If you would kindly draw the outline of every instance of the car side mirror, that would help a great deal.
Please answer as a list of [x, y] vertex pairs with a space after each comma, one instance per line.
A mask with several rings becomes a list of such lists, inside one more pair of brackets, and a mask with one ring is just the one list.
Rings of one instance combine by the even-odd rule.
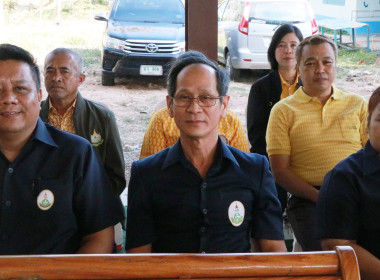
[[108, 21], [107, 17], [105, 12], [100, 12], [96, 14], [95, 14], [94, 18], [95, 20], [104, 21]]

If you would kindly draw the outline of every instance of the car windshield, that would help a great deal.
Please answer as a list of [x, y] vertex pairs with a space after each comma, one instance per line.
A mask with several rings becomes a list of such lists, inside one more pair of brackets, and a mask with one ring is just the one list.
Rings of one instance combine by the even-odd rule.
[[[308, 13], [308, 8], [305, 3], [299, 2], [293, 2], [285, 1], [287, 2], [278, 1], [280, 2], [273, 1], [269, 2], [251, 2], [250, 11], [250, 21], [256, 21], [268, 24], [298, 23], [306, 22], [310, 20]], [[272, 7], [276, 7], [275, 9]]]
[[122, 21], [145, 22], [163, 22], [183, 24], [185, 23], [185, 16], [184, 7], [180, 0], [121, 0], [116, 3], [115, 11], [113, 16], [115, 21]]

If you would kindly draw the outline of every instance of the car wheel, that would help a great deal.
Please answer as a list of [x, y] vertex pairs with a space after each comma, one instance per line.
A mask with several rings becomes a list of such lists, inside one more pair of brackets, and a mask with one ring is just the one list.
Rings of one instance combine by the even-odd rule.
[[113, 86], [115, 84], [114, 81], [114, 77], [110, 75], [106, 75], [102, 73], [102, 78], [101, 82], [103, 86]]
[[233, 67], [231, 63], [231, 57], [229, 53], [229, 51], [226, 55], [226, 69], [229, 74], [231, 80], [235, 80], [235, 79], [239, 78], [240, 74], [240, 70]]

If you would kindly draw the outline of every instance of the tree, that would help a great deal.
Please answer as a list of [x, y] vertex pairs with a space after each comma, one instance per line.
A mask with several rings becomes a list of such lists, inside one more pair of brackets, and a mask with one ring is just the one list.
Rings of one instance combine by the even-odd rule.
[[62, 0], [56, 0], [56, 24], [59, 25], [60, 23], [60, 19], [62, 7]]

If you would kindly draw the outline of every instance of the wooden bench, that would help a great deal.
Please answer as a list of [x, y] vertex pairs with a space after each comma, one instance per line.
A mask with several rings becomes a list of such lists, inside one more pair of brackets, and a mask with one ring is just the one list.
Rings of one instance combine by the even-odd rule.
[[28, 256], [0, 256], [0, 279], [130, 279], [263, 279], [267, 280], [284, 279], [310, 280], [314, 279], [327, 280], [335, 280], [339, 279], [350, 280], [360, 279], [358, 264], [355, 253], [351, 247], [345, 246], [340, 246], [334, 251], [291, 253], [261, 253], [239, 254], [175, 254], [93, 255], [50, 255]]

